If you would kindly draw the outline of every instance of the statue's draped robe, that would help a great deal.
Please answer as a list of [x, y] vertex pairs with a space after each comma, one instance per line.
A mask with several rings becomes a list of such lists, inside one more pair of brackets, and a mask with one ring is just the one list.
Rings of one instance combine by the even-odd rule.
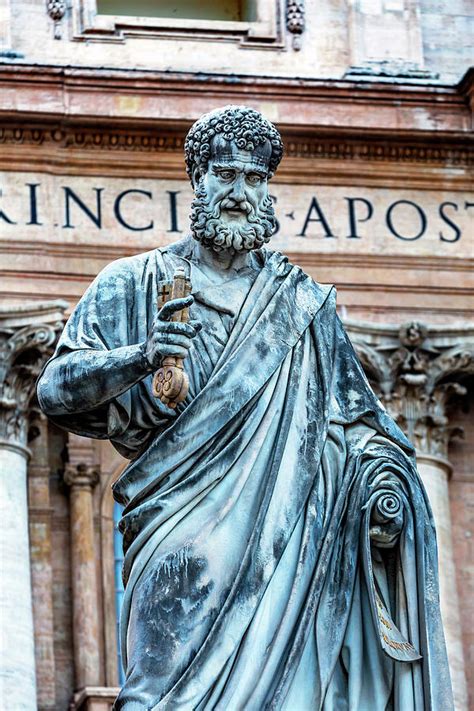
[[[224, 286], [209, 286], [190, 256], [189, 241], [111, 264], [93, 283], [69, 321], [54, 358], [79, 349], [111, 349], [144, 341], [155, 313], [160, 282], [170, 281], [176, 266], [184, 266], [194, 282], [192, 316], [204, 322], [185, 363], [191, 391], [175, 414], [151, 396], [151, 375], [108, 404], [90, 412], [53, 418], [61, 425], [86, 436], [108, 438], [132, 461], [114, 487], [114, 497], [125, 506], [123, 518], [125, 591], [121, 624], [126, 680], [115, 709], [210, 709], [259, 711], [265, 709], [344, 711], [452, 709], [452, 699], [439, 611], [435, 535], [429, 505], [414, 466], [411, 447], [373, 394], [335, 312], [334, 289], [321, 287], [281, 255], [263, 250], [252, 254], [252, 266]], [[404, 507], [404, 528], [394, 548], [384, 551], [371, 544], [369, 529], [373, 507], [384, 492]]]

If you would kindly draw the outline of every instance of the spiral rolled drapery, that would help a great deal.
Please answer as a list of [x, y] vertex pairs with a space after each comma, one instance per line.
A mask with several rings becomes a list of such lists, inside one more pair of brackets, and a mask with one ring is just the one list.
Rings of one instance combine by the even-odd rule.
[[384, 491], [379, 494], [374, 505], [372, 515], [373, 521], [379, 523], [384, 523], [392, 521], [402, 515], [403, 511], [403, 504], [399, 495], [392, 491]]

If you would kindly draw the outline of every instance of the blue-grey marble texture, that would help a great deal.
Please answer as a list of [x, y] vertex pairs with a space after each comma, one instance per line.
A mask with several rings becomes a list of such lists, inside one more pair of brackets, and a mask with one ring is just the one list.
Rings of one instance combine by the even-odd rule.
[[[320, 286], [284, 256], [262, 246], [247, 251], [245, 259], [225, 282], [213, 283], [201, 260], [203, 245], [190, 237], [171, 246], [114, 262], [97, 277], [75, 310], [37, 387], [40, 404], [56, 424], [85, 436], [109, 439], [131, 462], [114, 486], [114, 498], [125, 507], [120, 526], [124, 536], [124, 597], [121, 625], [126, 681], [115, 705], [116, 711], [173, 710], [386, 711], [449, 711], [453, 706], [438, 600], [436, 540], [430, 507], [416, 470], [412, 447], [374, 396], [336, 313], [334, 288]], [[186, 399], [173, 412], [151, 394], [153, 371], [143, 346], [154, 327], [160, 285], [171, 281], [176, 268], [182, 267], [193, 283], [191, 317], [196, 323], [185, 364], [191, 385]]]

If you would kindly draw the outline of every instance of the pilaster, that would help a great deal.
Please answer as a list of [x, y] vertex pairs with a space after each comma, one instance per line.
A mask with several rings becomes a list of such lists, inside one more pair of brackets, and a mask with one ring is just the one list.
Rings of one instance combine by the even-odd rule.
[[101, 671], [100, 662], [98, 585], [95, 548], [94, 543], [93, 491], [99, 480], [98, 468], [94, 462], [94, 451], [87, 439], [70, 434], [68, 447], [69, 459], [63, 478], [70, 490], [71, 552], [72, 586], [73, 596], [73, 624], [76, 689], [81, 690], [88, 686], [99, 687]]

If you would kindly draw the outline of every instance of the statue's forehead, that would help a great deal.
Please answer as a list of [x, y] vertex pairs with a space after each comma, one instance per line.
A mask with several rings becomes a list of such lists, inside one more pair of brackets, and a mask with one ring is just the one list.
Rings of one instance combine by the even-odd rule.
[[234, 141], [229, 141], [218, 135], [213, 138], [211, 145], [211, 160], [221, 164], [241, 162], [248, 166], [253, 166], [256, 168], [262, 169], [268, 172], [271, 155], [271, 145], [269, 141], [266, 141], [262, 144], [258, 145], [251, 151], [240, 149]]

